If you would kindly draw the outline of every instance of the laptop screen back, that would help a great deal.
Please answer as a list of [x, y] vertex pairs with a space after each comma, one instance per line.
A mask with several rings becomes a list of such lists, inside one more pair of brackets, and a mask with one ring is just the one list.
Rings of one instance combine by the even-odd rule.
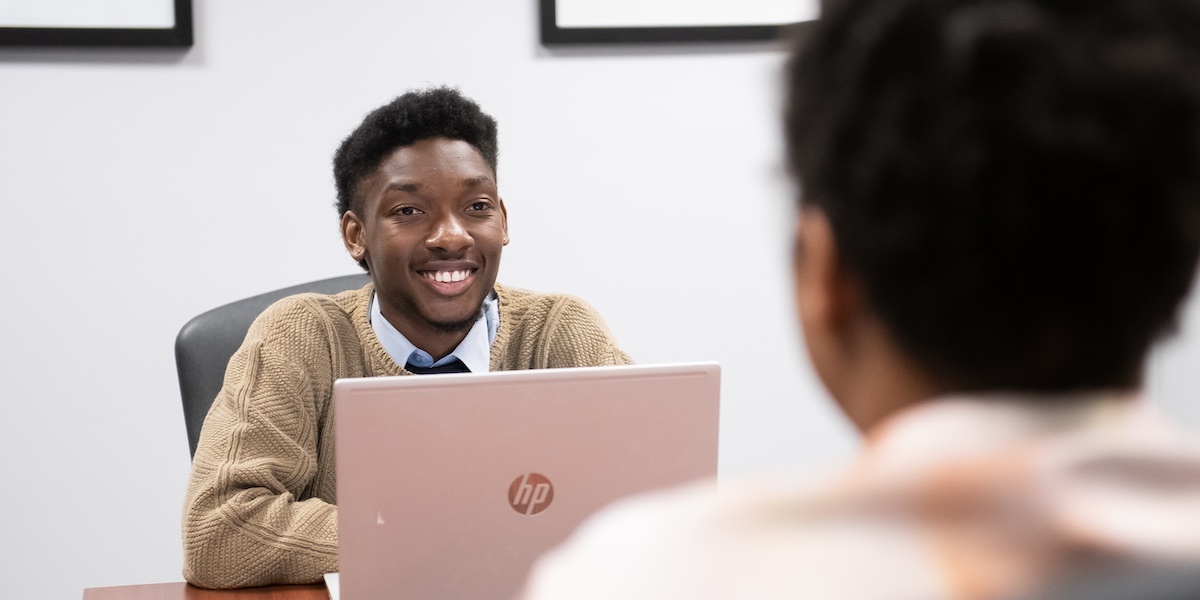
[[716, 475], [719, 390], [719, 366], [706, 364], [604, 367], [338, 380], [334, 390], [338, 485], [340, 589], [343, 599], [392, 598], [459, 598], [508, 600], [519, 590], [535, 557], [563, 541], [584, 518], [619, 497]]

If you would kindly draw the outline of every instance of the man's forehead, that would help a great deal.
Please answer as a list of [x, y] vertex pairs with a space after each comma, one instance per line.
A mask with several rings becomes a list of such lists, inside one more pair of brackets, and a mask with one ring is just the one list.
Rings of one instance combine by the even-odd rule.
[[464, 188], [496, 187], [495, 173], [476, 148], [468, 142], [443, 138], [428, 138], [394, 149], [381, 160], [379, 165], [361, 180], [358, 187], [360, 192], [368, 192], [372, 188], [386, 190], [416, 191], [435, 182], [443, 183], [448, 176], [450, 182]]
[[[402, 173], [389, 177], [386, 173], [379, 176], [385, 178], [384, 187], [385, 191], [417, 192], [427, 187], [425, 178]], [[460, 178], [457, 182], [463, 189], [473, 189], [483, 187], [495, 188], [495, 183], [490, 175], [481, 175]]]
[[480, 150], [468, 141], [442, 137], [431, 137], [415, 141], [410, 144], [395, 147], [384, 158], [382, 162], [386, 163], [390, 161], [414, 162], [423, 160], [452, 158], [480, 164], [491, 171], [490, 166]]

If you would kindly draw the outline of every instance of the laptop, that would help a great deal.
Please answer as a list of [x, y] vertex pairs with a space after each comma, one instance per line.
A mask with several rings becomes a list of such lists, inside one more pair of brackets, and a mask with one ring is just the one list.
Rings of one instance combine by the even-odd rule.
[[334, 385], [339, 536], [339, 583], [341, 600], [360, 600], [380, 598], [509, 600], [519, 591], [536, 557], [562, 542], [583, 519], [609, 503], [628, 495], [716, 475], [720, 369], [714, 362], [689, 364], [577, 368], [337, 380]]

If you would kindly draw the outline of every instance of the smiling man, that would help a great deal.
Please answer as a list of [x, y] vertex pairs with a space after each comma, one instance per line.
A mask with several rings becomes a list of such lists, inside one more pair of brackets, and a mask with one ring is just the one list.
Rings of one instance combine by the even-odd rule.
[[348, 252], [369, 273], [372, 282], [361, 289], [334, 295], [303, 294], [282, 300], [260, 315], [230, 362], [224, 385], [206, 419], [193, 463], [183, 523], [184, 576], [195, 585], [217, 588], [312, 582], [337, 569], [337, 523], [331, 390], [336, 378], [613, 365], [631, 363], [592, 308], [571, 296], [539, 294], [495, 283], [503, 247], [508, 243], [506, 207], [498, 192], [496, 123], [473, 102], [448, 87], [407, 93], [369, 114], [335, 153], [334, 168], [343, 239]]

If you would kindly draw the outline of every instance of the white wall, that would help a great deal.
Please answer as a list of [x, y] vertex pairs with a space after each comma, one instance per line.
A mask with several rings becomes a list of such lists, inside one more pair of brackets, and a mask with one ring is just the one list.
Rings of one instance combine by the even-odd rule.
[[[509, 209], [511, 236], [500, 278], [511, 285], [579, 294], [598, 307], [625, 348], [641, 363], [716, 360], [724, 365], [721, 471], [726, 476], [769, 469], [828, 465], [849, 455], [857, 442], [810, 374], [794, 334], [786, 267], [790, 211], [778, 140], [776, 79], [783, 52], [759, 45], [547, 51], [538, 44], [534, 0], [443, 0], [439, 2], [264, 0], [249, 2], [196, 0], [196, 46], [187, 52], [0, 49], [0, 276], [5, 283], [0, 319], [4, 413], [0, 429], [0, 587], [9, 598], [78, 598], [83, 587], [180, 580], [179, 517], [189, 463], [171, 349], [174, 335], [191, 316], [228, 301], [294, 283], [356, 271], [338, 240], [329, 162], [337, 143], [371, 109], [409, 88], [444, 83], [458, 85], [500, 120], [500, 187]], [[1188, 366], [1200, 353], [1187, 336], [1154, 364], [1154, 395], [1166, 397], [1198, 388]], [[1197, 423], [1198, 410], [1181, 403], [1172, 408]]]

